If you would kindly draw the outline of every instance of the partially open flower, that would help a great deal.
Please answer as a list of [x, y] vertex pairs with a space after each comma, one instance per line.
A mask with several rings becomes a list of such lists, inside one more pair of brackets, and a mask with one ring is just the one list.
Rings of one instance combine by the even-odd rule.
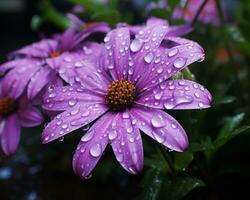
[[24, 96], [19, 99], [17, 99], [9, 93], [2, 92], [2, 88], [6, 85], [0, 83], [0, 146], [5, 155], [9, 155], [13, 154], [16, 150], [18, 146], [20, 138], [21, 127], [32, 127], [40, 125], [43, 121], [43, 117], [39, 111], [34, 107], [30, 103]]
[[[7, 86], [4, 90], [8, 91], [16, 98], [20, 97], [27, 86], [27, 95], [29, 99], [33, 99], [45, 88], [50, 85], [62, 85], [62, 81], [63, 77], [58, 76], [60, 74], [58, 69], [60, 65], [57, 61], [57, 57], [63, 57], [66, 61], [65, 55], [71, 52], [78, 51], [82, 51], [88, 54], [87, 45], [83, 47], [79, 48], [79, 44], [87, 37], [92, 34], [96, 32], [106, 32], [109, 30], [108, 27], [99, 27], [101, 28], [86, 27], [84, 31], [80, 33], [74, 27], [70, 28], [61, 35], [57, 35], [54, 39], [44, 39], [39, 42], [34, 43], [12, 53], [11, 57], [21, 56], [22, 57], [5, 63], [0, 66], [0, 74], [6, 74], [3, 79], [3, 83]], [[63, 80], [67, 82], [69, 80]]]

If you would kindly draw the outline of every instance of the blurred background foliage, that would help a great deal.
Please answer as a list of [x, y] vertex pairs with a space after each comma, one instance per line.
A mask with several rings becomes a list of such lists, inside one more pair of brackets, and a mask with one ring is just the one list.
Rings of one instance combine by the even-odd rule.
[[[72, 154], [81, 136], [87, 130], [81, 130], [60, 140], [43, 146], [40, 141], [41, 128], [23, 130], [21, 145], [16, 154], [11, 157], [5, 157], [0, 153], [0, 199], [26, 200], [97, 199], [135, 199], [152, 200], [205, 199], [209, 200], [226, 199], [242, 199], [249, 194], [250, 178], [250, 136], [249, 132], [250, 118], [250, 77], [249, 73], [250, 59], [250, 0], [222, 0], [218, 3], [224, 3], [224, 10], [220, 9], [220, 23], [219, 27], [203, 24], [197, 21], [194, 25], [194, 31], [186, 36], [201, 44], [205, 48], [206, 58], [203, 62], [194, 64], [189, 68], [195, 76], [196, 80], [207, 87], [213, 95], [213, 105], [209, 110], [195, 111], [173, 111], [169, 112], [183, 125], [189, 135], [190, 147], [185, 153], [162, 151], [160, 146], [143, 135], [145, 159], [143, 172], [137, 176], [130, 175], [123, 170], [115, 160], [112, 152], [108, 149], [91, 177], [87, 180], [82, 180], [73, 174], [71, 166]], [[164, 18], [172, 24], [183, 24], [184, 20], [171, 20], [172, 9], [180, 2], [176, 0], [169, 0], [169, 8], [167, 9], [163, 6], [162, 1], [152, 0], [121, 0], [64, 0], [0, 0], [0, 23], [1, 27], [0, 38], [0, 62], [5, 62], [7, 53], [37, 40], [42, 37], [64, 30], [72, 24], [64, 15], [74, 11], [85, 21], [106, 21], [113, 27], [120, 22], [124, 22], [132, 24], [143, 23], [150, 16], [154, 16]], [[181, 75], [185, 78], [193, 78], [188, 70]], [[74, 5], [79, 5], [83, 7], [84, 12], [78, 13], [82, 8]], [[225, 19], [222, 12], [226, 12]]]

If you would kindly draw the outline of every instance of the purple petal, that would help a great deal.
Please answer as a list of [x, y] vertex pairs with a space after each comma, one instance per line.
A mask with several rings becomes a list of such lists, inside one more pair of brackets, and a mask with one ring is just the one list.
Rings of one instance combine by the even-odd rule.
[[118, 28], [108, 33], [104, 40], [105, 42], [106, 52], [105, 50], [106, 56], [104, 57], [108, 60], [105, 64], [105, 69], [111, 73], [113, 80], [119, 80], [123, 79], [127, 77], [128, 67], [130, 56], [129, 45], [130, 47], [130, 36], [129, 29], [127, 28]]
[[35, 72], [35, 74], [31, 79], [28, 85], [27, 94], [27, 95], [29, 99], [33, 99], [47, 84], [55, 78], [55, 72], [46, 66], [45, 66], [41, 68], [40, 69], [36, 74]]
[[123, 112], [125, 113], [118, 114], [118, 115], [117, 119], [113, 120], [112, 124], [112, 128], [110, 129], [108, 133], [108, 137], [111, 142], [112, 147], [115, 154], [116, 158], [123, 168], [130, 173], [135, 174], [139, 173], [142, 170], [143, 166], [143, 148], [142, 141], [139, 129], [131, 118], [129, 113], [127, 112]]
[[42, 139], [43, 143], [47, 143], [59, 138], [67, 134], [88, 124], [100, 116], [108, 110], [109, 109], [105, 106], [100, 104], [96, 104], [90, 106], [78, 105], [71, 108], [56, 116], [55, 119], [50, 122], [45, 128], [42, 135]]
[[169, 33], [168, 31], [167, 36], [182, 36], [187, 34], [193, 31], [193, 27], [189, 25], [180, 25], [178, 26], [173, 26], [169, 27]]
[[87, 178], [91, 173], [94, 168], [101, 157], [108, 143], [107, 133], [110, 128], [112, 122], [113, 116], [113, 114], [109, 113], [105, 115], [96, 122], [86, 134], [82, 137], [80, 142], [75, 152], [73, 159], [73, 168], [75, 173], [77, 174], [82, 178]]
[[149, 108], [141, 106], [136, 106], [138, 107], [132, 108], [130, 112], [138, 127], [145, 133], [149, 136], [165, 146], [170, 149], [180, 152], [184, 151], [187, 148], [188, 144], [188, 139], [186, 134], [184, 130], [180, 124], [172, 117], [166, 113], [160, 110], [156, 109]]
[[187, 80], [174, 80], [170, 81], [166, 81], [154, 87], [143, 93], [137, 102], [137, 103], [148, 107], [164, 109], [202, 109], [210, 107], [212, 98], [208, 90], [201, 85], [195, 82]]
[[34, 62], [34, 59], [26, 58], [22, 59], [20, 59], [12, 60], [2, 64], [1, 66], [0, 64], [0, 74], [5, 74], [7, 71], [16, 67], [19, 67], [28, 65], [33, 62]]
[[45, 58], [49, 56], [49, 54], [57, 49], [58, 41], [56, 40], [48, 39], [44, 39], [36, 43], [34, 43], [12, 53], [12, 55], [16, 55], [21, 54], [28, 56], [40, 58]]
[[33, 107], [29, 105], [28, 106], [26, 105], [25, 107], [21, 108], [19, 108], [18, 115], [19, 119], [18, 117], [19, 122], [22, 127], [34, 127], [39, 125], [43, 123], [43, 117], [39, 110], [34, 107]]
[[44, 98], [43, 104], [43, 108], [47, 110], [62, 111], [69, 109], [70, 109], [74, 106], [81, 104], [86, 105], [92, 105], [97, 103], [101, 103], [105, 104], [105, 100], [103, 96], [99, 94], [95, 93], [95, 91], [91, 91], [89, 90], [83, 89], [79, 86], [66, 86], [64, 87], [51, 87], [49, 88], [47, 93], [44, 95], [43, 100]]
[[74, 37], [76, 33], [76, 29], [74, 28], [68, 28], [61, 36], [60, 38], [59, 36], [59, 47], [58, 47], [62, 52], [72, 50], [70, 49], [74, 48]]
[[4, 154], [9, 155], [13, 154], [16, 150], [18, 146], [20, 140], [20, 136], [21, 128], [18, 122], [17, 117], [16, 115], [11, 115], [6, 119], [5, 119], [3, 127], [1, 130], [0, 137], [1, 147], [4, 153]]
[[143, 90], [154, 86], [166, 80], [189, 65], [196, 61], [204, 59], [204, 52], [201, 46], [196, 43], [192, 41], [175, 37], [167, 37], [172, 41], [179, 45], [173, 47], [169, 49], [163, 48], [158, 49], [155, 56], [152, 60], [152, 65], [146, 69], [149, 69], [147, 70], [144, 69], [145, 73], [141, 75], [140, 79], [137, 83], [137, 87]]
[[136, 82], [142, 75], [145, 71], [150, 71], [145, 69], [150, 69], [151, 64], [155, 58], [156, 57], [155, 53], [155, 49], [159, 49], [158, 48], [162, 42], [168, 30], [168, 26], [157, 25], [155, 26], [150, 26], [145, 28], [141, 30], [136, 34], [135, 39], [131, 42], [130, 49], [134, 54], [132, 56], [132, 62], [130, 65], [132, 72], [128, 74], [130, 75], [129, 80]]
[[66, 52], [60, 56], [53, 59], [47, 59], [46, 61], [52, 68], [57, 70], [61, 78], [70, 84], [79, 84], [88, 89], [93, 90], [97, 90], [105, 94], [107, 87], [110, 82], [111, 81], [105, 77], [107, 77], [102, 70], [98, 68], [99, 62], [98, 64], [100, 48], [102, 49], [102, 45], [97, 46], [91, 45], [93, 46], [86, 47], [85, 52], [83, 51], [74, 52], [70, 53]]
[[169, 26], [169, 25], [168, 21], [167, 21], [163, 19], [154, 17], [150, 17], [147, 21], [146, 26], [149, 26], [147, 27], [151, 26], [152, 27], [158, 25], [165, 26]]
[[38, 66], [42, 63], [35, 61], [37, 60], [33, 60], [31, 63], [24, 66], [17, 67], [13, 69], [9, 72], [6, 75], [3, 79], [2, 83], [3, 87], [3, 93], [8, 95], [14, 98], [17, 98], [22, 94], [28, 83], [34, 74], [38, 71], [41, 66]]

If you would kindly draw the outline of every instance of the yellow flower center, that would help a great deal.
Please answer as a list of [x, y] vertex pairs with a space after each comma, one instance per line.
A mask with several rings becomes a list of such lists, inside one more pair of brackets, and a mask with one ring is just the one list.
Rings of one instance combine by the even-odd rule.
[[49, 55], [50, 58], [54, 58], [60, 56], [61, 54], [61, 52], [56, 50], [57, 51], [54, 51], [51, 53]]
[[133, 103], [135, 96], [135, 89], [136, 91], [134, 84], [129, 81], [125, 80], [121, 80], [117, 81], [113, 81], [108, 87], [107, 95], [106, 96], [106, 100], [110, 108], [114, 111], [119, 111], [124, 109], [128, 107]]
[[15, 111], [17, 106], [15, 101], [12, 98], [8, 97], [0, 97], [0, 115], [1, 117], [5, 117], [9, 115]]

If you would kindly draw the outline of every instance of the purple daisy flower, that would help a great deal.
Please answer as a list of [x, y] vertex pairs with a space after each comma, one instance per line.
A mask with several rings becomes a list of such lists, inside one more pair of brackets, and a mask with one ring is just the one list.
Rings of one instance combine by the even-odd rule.
[[4, 74], [9, 71], [3, 79], [3, 83], [6, 87], [2, 89], [8, 92], [16, 98], [20, 97], [27, 85], [27, 95], [29, 99], [33, 99], [35, 97], [45, 88], [52, 83], [61, 85], [62, 81], [58, 74], [58, 67], [61, 63], [57, 63], [57, 57], [61, 57], [66, 59], [65, 55], [75, 50], [79, 51], [83, 51], [87, 54], [89, 53], [88, 48], [88, 44], [81, 49], [77, 48], [81, 41], [82, 41], [91, 34], [97, 32], [107, 32], [109, 29], [102, 24], [98, 25], [98, 24], [93, 28], [87, 28], [82, 32], [77, 32], [75, 28], [69, 28], [64, 34], [57, 36], [53, 39], [44, 39], [39, 42], [27, 46], [23, 48], [12, 53], [12, 57], [20, 56], [20, 55], [25, 57], [18, 59], [10, 61], [1, 65], [0, 68], [0, 73]]
[[[177, 37], [166, 37], [168, 30], [167, 26], [157, 24], [153, 26], [147, 26], [136, 34], [134, 39], [131, 39], [130, 30], [126, 27], [115, 29], [108, 33], [104, 40], [106, 45], [99, 45], [103, 50], [98, 62], [94, 63], [89, 62], [86, 67], [82, 67], [75, 70], [75, 77], [79, 80], [79, 84], [69, 86], [53, 88], [44, 97], [44, 109], [63, 112], [56, 116], [46, 127], [42, 135], [42, 143], [47, 143], [59, 138], [96, 120], [94, 124], [82, 138], [75, 152], [73, 159], [73, 166], [74, 172], [83, 178], [88, 177], [96, 165], [109, 142], [112, 147], [116, 158], [123, 168], [133, 174], [140, 172], [143, 166], [143, 148], [140, 130], [169, 149], [181, 152], [188, 147], [188, 138], [183, 128], [176, 120], [163, 110], [174, 109], [201, 109], [210, 107], [211, 95], [204, 87], [195, 82], [187, 80], [170, 80], [169, 78], [193, 62], [204, 58], [203, 49], [195, 42]], [[71, 57], [72, 65], [86, 58], [76, 54]]]
[[17, 99], [9, 93], [5, 93], [2, 89], [5, 85], [1, 83], [0, 84], [0, 140], [0, 145], [2, 150], [4, 154], [9, 155], [13, 154], [16, 150], [18, 146], [20, 139], [21, 127], [32, 127], [40, 125], [43, 121], [43, 117], [41, 113], [34, 107], [30, 103], [27, 98], [23, 96], [19, 99]]

